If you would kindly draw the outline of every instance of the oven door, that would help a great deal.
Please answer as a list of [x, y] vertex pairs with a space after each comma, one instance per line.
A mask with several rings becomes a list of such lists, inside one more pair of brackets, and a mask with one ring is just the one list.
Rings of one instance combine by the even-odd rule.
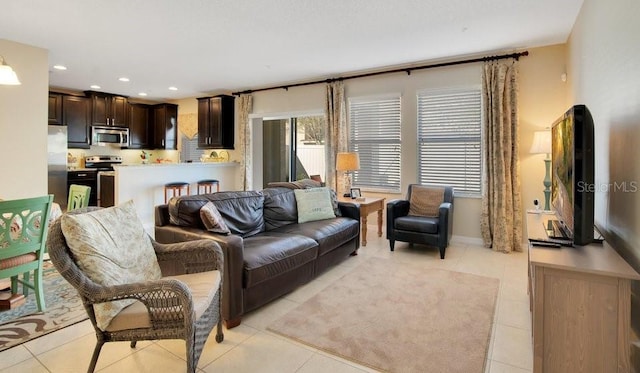
[[91, 187], [90, 194], [89, 202], [89, 206], [97, 206], [98, 204], [97, 198], [98, 194], [97, 174], [95, 170], [76, 170], [72, 171], [67, 171], [67, 200], [68, 198], [68, 192], [70, 185], [74, 184], [87, 186]]

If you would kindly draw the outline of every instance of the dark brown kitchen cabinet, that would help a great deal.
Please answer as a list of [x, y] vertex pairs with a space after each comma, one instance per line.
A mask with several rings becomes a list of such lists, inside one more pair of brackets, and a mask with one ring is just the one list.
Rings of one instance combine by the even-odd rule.
[[67, 126], [68, 146], [70, 148], [90, 148], [90, 125], [91, 121], [90, 108], [90, 101], [87, 97], [63, 95], [62, 98], [63, 120], [62, 119], [63, 124]]
[[54, 93], [49, 93], [48, 110], [48, 124], [53, 125], [63, 125], [62, 100], [62, 94]]
[[128, 127], [128, 102], [127, 97], [100, 92], [88, 91], [85, 93], [91, 98], [92, 108], [92, 125], [105, 126]]
[[198, 148], [223, 149], [234, 149], [234, 96], [220, 95], [219, 96], [198, 98]]
[[149, 147], [150, 124], [149, 120], [150, 106], [145, 104], [129, 104], [129, 118], [130, 140], [130, 144], [129, 148], [134, 149], [148, 149]]
[[177, 116], [178, 106], [173, 104], [159, 104], [152, 106], [152, 120], [153, 126], [152, 147], [155, 149], [168, 149], [177, 150], [177, 127], [178, 129]]

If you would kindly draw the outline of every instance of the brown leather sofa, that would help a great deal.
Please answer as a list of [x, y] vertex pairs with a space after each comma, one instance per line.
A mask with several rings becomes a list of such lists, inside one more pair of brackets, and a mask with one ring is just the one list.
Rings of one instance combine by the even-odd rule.
[[[156, 206], [155, 240], [162, 243], [184, 242], [208, 237], [218, 242], [224, 252], [224, 270], [222, 304], [222, 315], [228, 328], [240, 325], [242, 315], [279, 297], [310, 281], [329, 267], [343, 260], [359, 248], [360, 217], [358, 207], [349, 203], [335, 203], [336, 218], [298, 224], [296, 200], [292, 188], [275, 187], [257, 191], [222, 192], [211, 194], [178, 197], [171, 200], [168, 205]], [[209, 201], [213, 202], [231, 231], [229, 235], [213, 233], [206, 230], [200, 218], [199, 209]]]

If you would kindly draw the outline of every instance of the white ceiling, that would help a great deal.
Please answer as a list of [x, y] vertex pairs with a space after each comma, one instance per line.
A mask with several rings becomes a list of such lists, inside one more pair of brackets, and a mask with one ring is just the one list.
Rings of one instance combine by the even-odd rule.
[[[350, 73], [448, 58], [516, 50], [566, 42], [584, 0], [179, 0], [32, 0], [26, 1], [0, 0], [0, 38], [49, 49], [50, 85], [78, 90], [88, 90], [91, 84], [101, 85], [100, 91], [136, 96], [145, 91], [151, 100], [167, 100], [342, 76]], [[51, 67], [56, 64], [66, 65], [68, 70], [59, 72]], [[127, 84], [117, 80], [122, 75], [131, 79]], [[169, 86], [176, 86], [178, 91], [168, 91]]]

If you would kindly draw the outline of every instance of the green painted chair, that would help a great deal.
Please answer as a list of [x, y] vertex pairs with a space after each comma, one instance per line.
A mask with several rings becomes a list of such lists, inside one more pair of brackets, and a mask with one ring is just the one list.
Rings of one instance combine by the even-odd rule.
[[[29, 289], [34, 289], [36, 296], [37, 307], [39, 312], [45, 312], [44, 292], [42, 282], [42, 267], [53, 195], [15, 200], [0, 201], [0, 278], [11, 278], [11, 293], [18, 293], [18, 284], [22, 284], [23, 292], [26, 298]], [[29, 279], [32, 271], [34, 275], [32, 283]], [[23, 274], [20, 280], [19, 274]]]
[[81, 208], [87, 207], [89, 203], [91, 187], [88, 186], [72, 184], [69, 189], [69, 196], [68, 200], [67, 211], [71, 211], [76, 209]]

